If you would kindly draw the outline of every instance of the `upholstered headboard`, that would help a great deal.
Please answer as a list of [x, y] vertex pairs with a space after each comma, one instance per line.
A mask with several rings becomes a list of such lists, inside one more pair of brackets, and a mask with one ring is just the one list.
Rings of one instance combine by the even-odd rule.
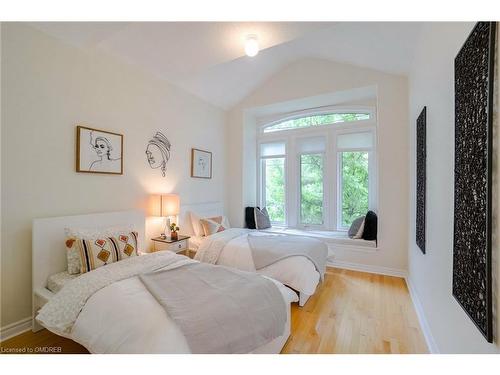
[[191, 223], [190, 214], [192, 212], [196, 213], [199, 217], [208, 217], [222, 215], [224, 214], [223, 203], [221, 202], [208, 202], [206, 203], [199, 203], [195, 204], [181, 205], [180, 210], [179, 218], [180, 228], [180, 233], [191, 236], [195, 234]]

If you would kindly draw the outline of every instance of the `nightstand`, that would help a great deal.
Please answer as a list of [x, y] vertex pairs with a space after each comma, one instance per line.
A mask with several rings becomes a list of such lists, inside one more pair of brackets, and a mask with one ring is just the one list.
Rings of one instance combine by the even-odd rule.
[[157, 251], [166, 250], [178, 253], [188, 249], [188, 242], [189, 236], [178, 235], [178, 239], [174, 240], [169, 237], [164, 238], [160, 237], [156, 237], [151, 239], [153, 242], [153, 251]]
[[186, 249], [182, 251], [181, 251], [178, 253], [177, 254], [183, 255], [192, 259], [194, 259], [195, 255], [196, 255], [196, 251], [191, 249]]

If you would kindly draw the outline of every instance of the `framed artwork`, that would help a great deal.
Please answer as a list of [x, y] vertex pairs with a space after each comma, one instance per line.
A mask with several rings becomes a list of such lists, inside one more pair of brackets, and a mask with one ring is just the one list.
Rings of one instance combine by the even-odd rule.
[[191, 177], [211, 179], [212, 177], [212, 153], [207, 151], [192, 148], [191, 159]]
[[76, 171], [84, 173], [116, 174], [123, 175], [123, 135], [106, 131], [90, 128], [83, 126], [76, 126]]
[[492, 302], [492, 250], [491, 246], [492, 222], [492, 123], [495, 47], [495, 22], [478, 22], [455, 58], [455, 161], [454, 192], [454, 218], [452, 294], [489, 343], [493, 341]]
[[424, 255], [426, 251], [425, 246], [426, 206], [426, 107], [424, 107], [417, 119], [416, 124], [416, 130], [417, 134], [416, 139], [416, 163], [417, 161], [416, 170], [416, 243]]

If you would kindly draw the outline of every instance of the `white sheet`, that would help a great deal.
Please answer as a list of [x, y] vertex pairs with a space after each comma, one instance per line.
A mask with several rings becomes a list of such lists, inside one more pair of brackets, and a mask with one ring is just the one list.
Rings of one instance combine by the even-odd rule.
[[[180, 330], [154, 298], [146, 289], [138, 277], [133, 277], [112, 284], [95, 293], [87, 302], [73, 327], [71, 338], [84, 346], [92, 353], [189, 353], [190, 351], [185, 338]], [[281, 284], [273, 280], [280, 290], [287, 305], [297, 300], [296, 294]], [[118, 318], [120, 323], [116, 324]]]
[[[256, 272], [274, 279], [300, 292], [310, 295], [314, 294], [316, 287], [320, 280], [320, 276], [312, 262], [307, 258], [300, 256], [286, 258], [257, 271], [254, 264], [249, 244], [245, 234], [230, 240], [221, 253], [218, 259], [217, 264], [236, 268], [247, 271]], [[208, 237], [197, 237], [196, 239], [198, 246]], [[255, 235], [269, 235], [269, 233], [263, 233], [256, 231], [251, 231]]]
[[79, 274], [70, 274], [66, 271], [64, 271], [50, 276], [47, 281], [47, 287], [51, 292], [56, 293], [60, 291], [64, 286], [66, 284], [73, 279], [79, 276]]

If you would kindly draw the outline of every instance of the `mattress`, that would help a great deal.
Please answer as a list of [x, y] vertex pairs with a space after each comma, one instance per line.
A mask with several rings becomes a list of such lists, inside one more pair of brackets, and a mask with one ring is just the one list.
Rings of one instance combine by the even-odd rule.
[[47, 288], [54, 293], [56, 293], [60, 291], [66, 283], [70, 281], [79, 276], [79, 274], [70, 274], [66, 271], [65, 271], [52, 275], [48, 278], [47, 284]]

